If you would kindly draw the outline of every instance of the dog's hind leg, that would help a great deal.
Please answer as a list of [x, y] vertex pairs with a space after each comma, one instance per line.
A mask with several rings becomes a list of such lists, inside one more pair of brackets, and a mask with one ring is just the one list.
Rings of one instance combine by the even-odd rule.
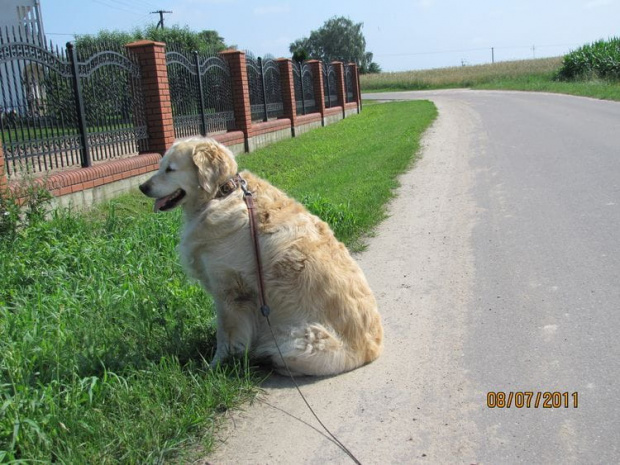
[[273, 353], [271, 358], [277, 372], [281, 374], [288, 374], [282, 359], [286, 361], [286, 364], [293, 374], [304, 375], [332, 375], [353, 369], [362, 364], [361, 360], [353, 354], [342, 340], [329, 329], [320, 324], [316, 323], [303, 328], [293, 330], [280, 344], [280, 349], [282, 353], [282, 358], [279, 353]]

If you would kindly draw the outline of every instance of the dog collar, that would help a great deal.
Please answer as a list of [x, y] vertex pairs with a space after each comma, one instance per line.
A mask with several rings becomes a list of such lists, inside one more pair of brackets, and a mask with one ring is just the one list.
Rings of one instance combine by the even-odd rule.
[[223, 198], [229, 195], [241, 186], [244, 181], [240, 174], [236, 174], [236, 175], [227, 180], [226, 182], [220, 185], [217, 191], [215, 198]]

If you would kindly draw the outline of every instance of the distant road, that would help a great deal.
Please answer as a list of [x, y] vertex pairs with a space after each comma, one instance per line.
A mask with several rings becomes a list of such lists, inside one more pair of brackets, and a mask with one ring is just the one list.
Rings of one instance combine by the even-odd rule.
[[[620, 103], [557, 95], [509, 92], [453, 90], [449, 91], [366, 94], [363, 98], [383, 100], [428, 99], [436, 103], [440, 117], [425, 136], [423, 158], [401, 180], [401, 187], [390, 208], [390, 217], [381, 225], [366, 251], [358, 258], [376, 294], [386, 329], [385, 355], [371, 365], [334, 378], [302, 381], [302, 389], [323, 420], [363, 463], [478, 464], [607, 464], [620, 462]], [[211, 463], [351, 463], [329, 441], [300, 422], [266, 404], [258, 402], [237, 419]], [[266, 383], [268, 403], [312, 423], [299, 397], [284, 378], [273, 377]], [[512, 408], [487, 408], [488, 392], [502, 392], [511, 397]], [[544, 393], [535, 409], [537, 392], [569, 393], [549, 400], [562, 403], [560, 408], [543, 408]], [[531, 408], [516, 408], [514, 403], [527, 402], [526, 391], [532, 392]], [[501, 403], [501, 398], [491, 394], [490, 401]]]

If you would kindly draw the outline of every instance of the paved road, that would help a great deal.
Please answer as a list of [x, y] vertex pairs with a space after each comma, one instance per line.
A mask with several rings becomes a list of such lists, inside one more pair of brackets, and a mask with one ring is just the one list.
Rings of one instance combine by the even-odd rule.
[[[620, 104], [558, 95], [455, 90], [449, 91], [365, 95], [370, 99], [431, 99], [439, 109], [439, 118], [426, 136], [423, 159], [402, 178], [400, 193], [390, 207], [390, 216], [359, 260], [376, 294], [386, 327], [386, 352], [376, 363], [339, 377], [304, 381], [302, 388], [320, 416], [363, 463], [566, 464], [620, 463]], [[221, 439], [227, 441], [209, 461], [213, 463], [348, 463], [347, 458], [322, 436], [272, 406], [312, 422], [287, 380], [275, 377], [266, 383], [267, 399], [248, 408]], [[487, 392], [567, 392], [570, 406], [554, 409], [532, 408], [487, 408]], [[578, 408], [574, 408], [574, 393], [578, 393]]]

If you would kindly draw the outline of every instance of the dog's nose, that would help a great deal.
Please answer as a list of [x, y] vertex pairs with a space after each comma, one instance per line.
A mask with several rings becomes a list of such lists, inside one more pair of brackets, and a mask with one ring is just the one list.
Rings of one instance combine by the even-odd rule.
[[150, 186], [148, 182], [146, 182], [140, 185], [139, 184], [139, 188], [143, 194], [148, 195], [149, 189], [150, 191]]

